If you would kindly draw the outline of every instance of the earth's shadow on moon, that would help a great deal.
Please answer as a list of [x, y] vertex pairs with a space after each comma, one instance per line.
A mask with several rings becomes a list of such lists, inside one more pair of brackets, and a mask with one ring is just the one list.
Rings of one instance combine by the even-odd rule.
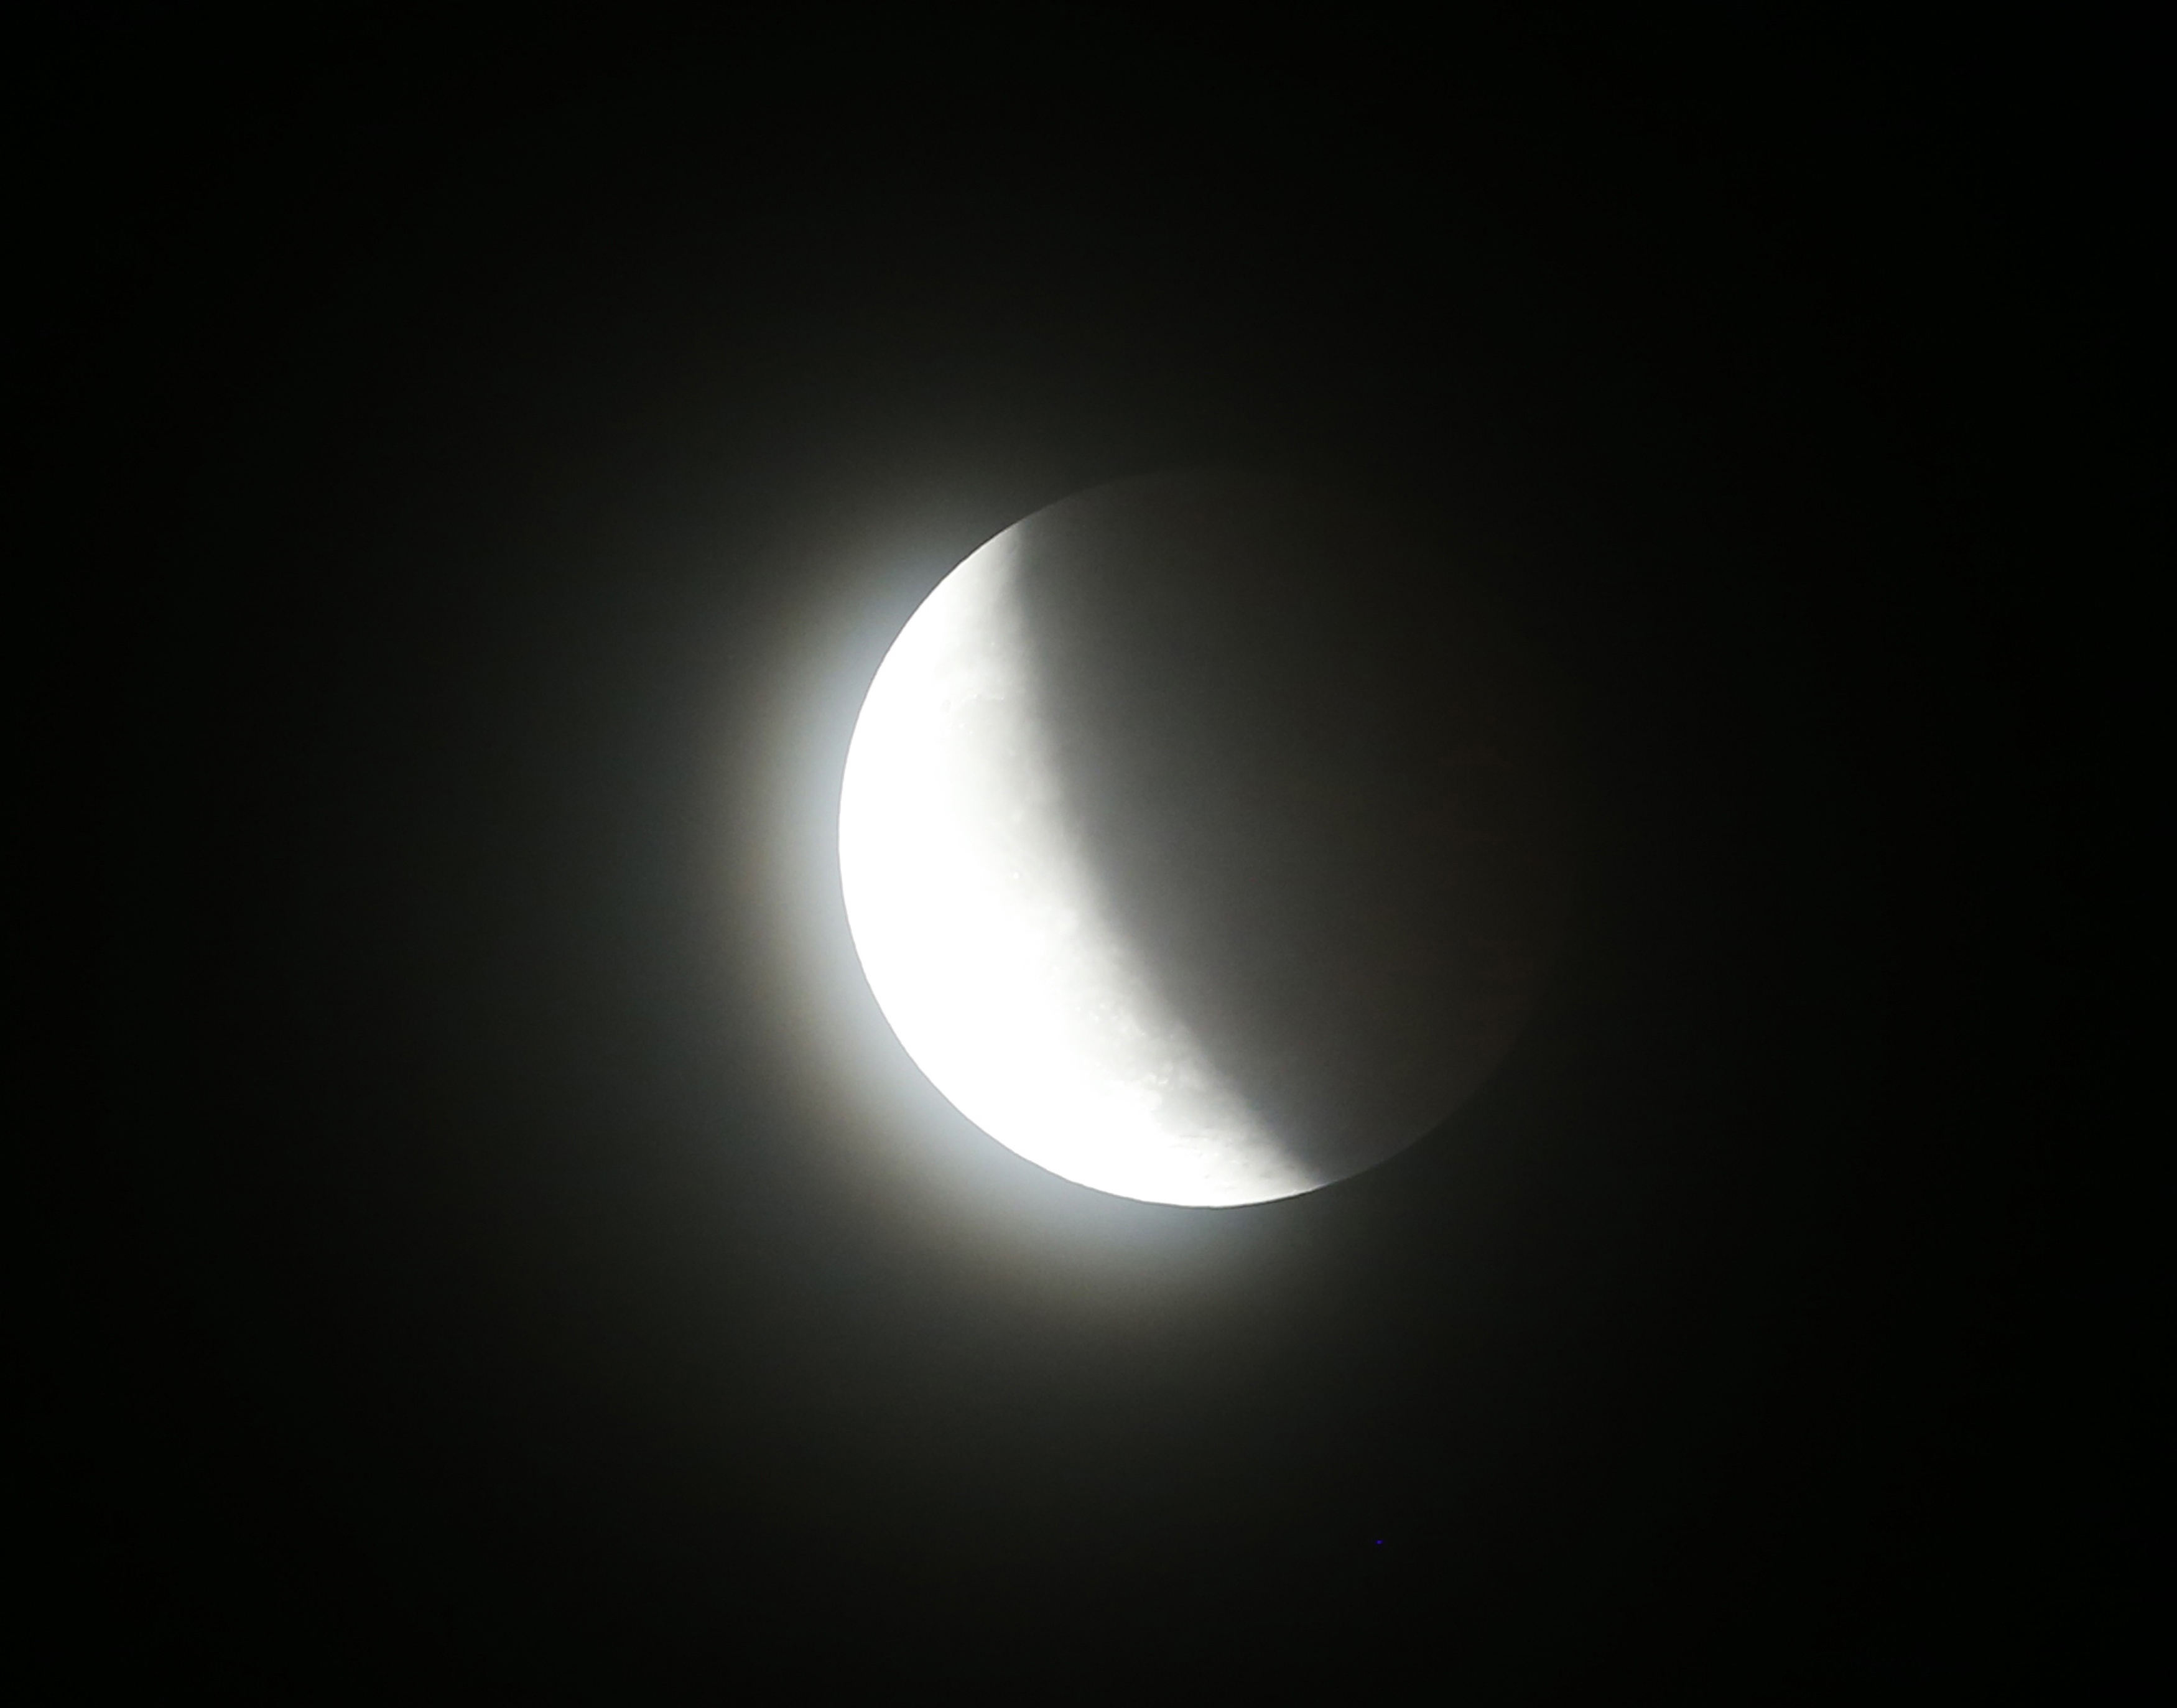
[[1443, 1123], [1492, 1073], [1533, 1009], [1564, 946], [1574, 881], [1577, 771], [1568, 708], [1500, 608], [1423, 527], [1332, 488], [1253, 472], [1171, 473], [1120, 483], [1061, 500], [1019, 523], [1019, 604], [1066, 810], [1112, 920], [1209, 1060], [1310, 1177], [1324, 1185], [1378, 1164]]

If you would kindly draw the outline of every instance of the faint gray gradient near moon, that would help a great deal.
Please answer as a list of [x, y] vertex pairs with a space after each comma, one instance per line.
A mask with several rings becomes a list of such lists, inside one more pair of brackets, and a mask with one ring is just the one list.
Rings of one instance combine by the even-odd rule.
[[1572, 766], [1563, 708], [1503, 620], [1429, 541], [1354, 503], [1254, 475], [1190, 473], [1121, 483], [1054, 504], [1004, 532], [948, 576], [905, 627], [873, 682], [851, 745], [841, 801], [841, 866], [850, 925], [872, 990], [908, 1054], [963, 1114], [1022, 1155], [1083, 1185], [1161, 1203], [1231, 1205], [1290, 1196], [1359, 1172], [1410, 1144], [1454, 1112], [1498, 1065], [1540, 994], [1563, 930], [1572, 849]]

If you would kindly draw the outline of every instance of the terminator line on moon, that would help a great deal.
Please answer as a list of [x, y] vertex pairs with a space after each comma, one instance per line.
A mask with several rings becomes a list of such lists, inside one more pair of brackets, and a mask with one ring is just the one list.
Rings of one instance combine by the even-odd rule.
[[1194, 473], [1122, 483], [1062, 500], [1007, 528], [953, 570], [908, 620], [876, 673], [852, 737], [840, 797], [839, 859], [849, 927], [872, 993], [908, 1055], [959, 1111], [1009, 1149], [1068, 1180], [1122, 1197], [1181, 1205], [1237, 1205], [1295, 1196], [1373, 1166], [1439, 1125], [1487, 1078], [1540, 993], [1561, 933], [1567, 884], [1569, 773], [1559, 709], [1508, 626], [1420, 540], [1328, 498], [1257, 477]]

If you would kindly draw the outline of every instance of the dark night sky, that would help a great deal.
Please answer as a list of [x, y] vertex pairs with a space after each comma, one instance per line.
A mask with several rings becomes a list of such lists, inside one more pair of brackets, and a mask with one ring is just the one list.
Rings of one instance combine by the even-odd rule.
[[[543, 1664], [618, 1701], [743, 1689], [783, 1663], [810, 1681], [981, 1674], [1012, 1693], [1267, 1658], [1351, 1693], [1423, 1681], [1521, 1700], [1652, 1678], [1776, 1700], [2105, 1651], [2123, 1591], [2047, 1563], [2116, 1548], [2117, 1483], [2045, 1398], [2115, 1416], [2126, 1380], [2087, 1349], [2121, 1281], [2065, 1255], [2117, 1165], [2087, 1164], [2109, 1003], [2063, 960], [2125, 862], [2083, 832], [2108, 755], [2079, 733], [2144, 718], [2146, 682], [2109, 640], [2087, 699], [2073, 616], [2120, 608], [2109, 510], [2134, 467], [2084, 448], [2123, 398], [2121, 292], [2141, 243], [2093, 187], [2144, 133], [2054, 134], [2083, 57], [1816, 41], [1781, 27], [1458, 48], [1119, 41], [1085, 14], [1031, 38], [456, 40], [385, 31], [212, 38], [158, 14], [107, 25], [60, 160], [92, 209], [55, 276], [85, 315], [70, 387], [105, 460], [81, 532], [130, 658], [107, 770], [104, 1152], [136, 1252], [111, 1279], [127, 1393], [106, 1526], [132, 1643], [192, 1676], [300, 1679]], [[1455, 518], [1471, 564], [1574, 685], [1599, 800], [1594, 885], [1563, 978], [1503, 1072], [1458, 1120], [1380, 1170], [1296, 1202], [1189, 1213], [1083, 1193], [968, 1135], [888, 1050], [848, 961], [825, 819], [858, 696], [898, 621], [968, 549], [1064, 494], [1159, 467], [1250, 460], [1389, 483]]]

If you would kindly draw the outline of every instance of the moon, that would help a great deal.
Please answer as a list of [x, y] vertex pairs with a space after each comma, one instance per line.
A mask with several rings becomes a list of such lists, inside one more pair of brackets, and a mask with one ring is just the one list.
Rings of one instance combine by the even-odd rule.
[[1004, 1147], [1070, 1181], [1125, 1198], [1181, 1206], [1235, 1206], [1296, 1196], [1366, 1170], [1441, 1126], [1493, 1071], [1536, 1001], [1563, 938], [1570, 871], [1572, 771], [1563, 702], [1505, 619], [1427, 537], [1353, 502], [1265, 477], [1191, 472], [1124, 482], [1062, 499], [1006, 529], [952, 570], [906, 623], [872, 680], [848, 749], [839, 807], [839, 865], [849, 929], [871, 992], [906, 1053], [957, 1110]]

